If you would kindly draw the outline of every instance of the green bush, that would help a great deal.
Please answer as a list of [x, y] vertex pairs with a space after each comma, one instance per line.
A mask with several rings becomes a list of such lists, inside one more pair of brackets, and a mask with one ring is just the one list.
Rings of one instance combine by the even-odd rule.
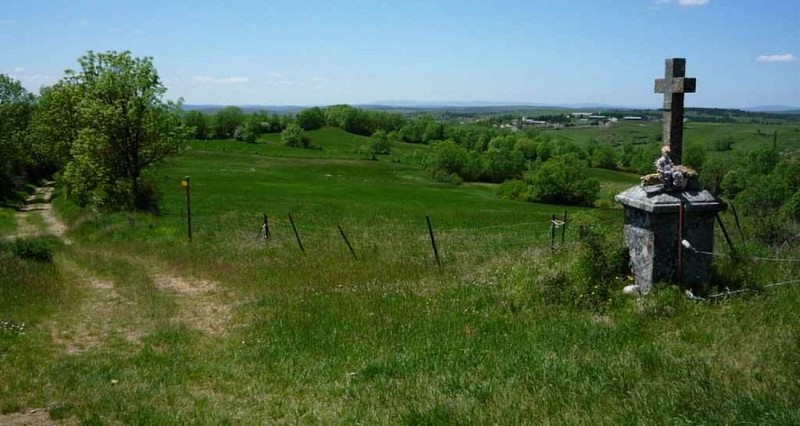
[[369, 147], [373, 155], [383, 155], [390, 154], [391, 150], [391, 143], [386, 132], [382, 131], [376, 131], [372, 136], [369, 143]]
[[13, 241], [10, 245], [11, 252], [17, 257], [22, 259], [43, 262], [52, 262], [52, 248], [53, 244], [51, 240], [46, 238], [23, 238]]
[[600, 188], [599, 180], [588, 177], [586, 164], [571, 154], [566, 155], [552, 158], [541, 165], [533, 175], [530, 181], [533, 188], [532, 196], [535, 200], [546, 203], [569, 205], [592, 205], [597, 198]]
[[448, 173], [442, 170], [436, 169], [432, 171], [432, 175], [433, 179], [440, 182], [447, 183], [455, 185], [460, 185], [463, 183], [463, 179], [459, 175], [452, 173]]
[[498, 185], [496, 192], [498, 196], [505, 199], [513, 200], [528, 201], [530, 196], [529, 187], [526, 183], [520, 180], [508, 180]]
[[578, 241], [577, 260], [573, 274], [573, 280], [580, 291], [578, 305], [583, 307], [600, 308], [610, 304], [612, 288], [621, 286], [624, 279], [629, 273], [629, 258], [628, 251], [619, 238], [609, 236], [602, 228], [596, 216], [586, 213], [577, 213], [570, 225]]
[[605, 310], [614, 304], [614, 294], [619, 293], [622, 287], [632, 283], [633, 279], [630, 275], [628, 251], [615, 231], [610, 233], [604, 229], [595, 215], [591, 213], [576, 213], [568, 225], [569, 234], [574, 236], [575, 244], [554, 252], [550, 262], [541, 269], [537, 281], [541, 288], [543, 301], [551, 305], [575, 308], [580, 310], [599, 311]]

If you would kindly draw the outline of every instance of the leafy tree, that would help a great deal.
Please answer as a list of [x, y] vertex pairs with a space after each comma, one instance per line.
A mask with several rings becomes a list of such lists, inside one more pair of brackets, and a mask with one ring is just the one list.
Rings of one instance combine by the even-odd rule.
[[517, 142], [516, 137], [509, 135], [507, 136], [497, 136], [491, 139], [488, 147], [488, 151], [499, 151], [503, 150], [508, 151], [513, 150]]
[[467, 150], [454, 142], [449, 140], [434, 145], [433, 152], [429, 160], [429, 168], [434, 172], [440, 172], [449, 175], [455, 175], [462, 176], [468, 159]]
[[307, 148], [309, 145], [309, 140], [302, 135], [302, 130], [298, 124], [292, 123], [287, 126], [281, 133], [281, 140], [284, 145], [291, 147]]
[[486, 170], [486, 163], [483, 156], [479, 153], [475, 151], [469, 151], [467, 155], [467, 160], [462, 173], [463, 179], [467, 181], [478, 181], [482, 179]]
[[34, 112], [29, 130], [31, 151], [38, 174], [43, 176], [50, 175], [64, 168], [71, 158], [71, 149], [77, 137], [79, 129], [79, 93], [76, 86], [61, 82], [52, 86], [42, 88], [37, 107]]
[[552, 158], [541, 165], [536, 171], [530, 180], [532, 186], [533, 198], [541, 202], [556, 204], [577, 205], [592, 205], [599, 193], [600, 185], [597, 179], [588, 177], [586, 165], [574, 155], [567, 155]]
[[391, 144], [388, 136], [386, 132], [379, 130], [373, 134], [370, 140], [370, 150], [373, 155], [389, 154], [391, 150]]
[[13, 186], [12, 181], [14, 176], [20, 173], [28, 166], [30, 158], [27, 148], [27, 131], [35, 106], [36, 98], [21, 86], [20, 82], [0, 73], [0, 198], [9, 194]]
[[417, 121], [409, 123], [401, 127], [398, 133], [402, 141], [409, 143], [423, 143], [423, 139], [424, 127]]
[[525, 160], [523, 154], [519, 151], [515, 151], [503, 149], [499, 150], [491, 150], [486, 153], [486, 168], [485, 173], [486, 179], [492, 182], [501, 182], [507, 179], [522, 178], [522, 173], [525, 169]]
[[201, 111], [192, 110], [185, 113], [183, 117], [183, 121], [186, 126], [194, 129], [191, 137], [197, 140], [203, 140], [208, 139], [211, 134], [211, 129], [209, 117]]
[[143, 170], [171, 154], [177, 153], [185, 146], [190, 130], [182, 124], [180, 117], [180, 104], [164, 101], [163, 97], [166, 91], [150, 58], [133, 58], [129, 52], [110, 52], [96, 54], [90, 51], [78, 60], [82, 70], [76, 71], [67, 70], [63, 84], [73, 85], [80, 94], [79, 107], [79, 131], [71, 150], [72, 158], [66, 166], [63, 176], [67, 195], [80, 204], [94, 203], [112, 205], [130, 205], [139, 192]]
[[521, 137], [517, 139], [514, 149], [520, 151], [527, 160], [535, 160], [537, 155], [537, 143], [533, 140], [527, 137]]
[[593, 151], [590, 157], [591, 167], [595, 167], [613, 170], [617, 168], [617, 160], [616, 153], [610, 145], [604, 144], [598, 144]]
[[722, 180], [731, 167], [731, 162], [727, 156], [710, 156], [704, 163], [702, 168], [703, 172], [699, 176], [701, 186], [715, 194], [720, 193], [722, 185]]
[[425, 125], [424, 130], [422, 137], [423, 141], [429, 143], [438, 140], [442, 140], [444, 136], [443, 128], [441, 124], [431, 121]]
[[215, 138], [224, 139], [232, 138], [237, 127], [243, 124], [246, 118], [245, 114], [239, 107], [233, 106], [229, 106], [222, 109], [215, 114], [213, 121]]
[[303, 110], [297, 115], [297, 122], [302, 129], [308, 131], [318, 129], [325, 125], [325, 116], [322, 110], [318, 107], [314, 107]]
[[699, 171], [702, 170], [703, 164], [705, 163], [707, 156], [707, 152], [704, 146], [697, 142], [693, 143], [690, 143], [686, 145], [683, 151], [682, 161], [683, 165], [690, 167]]

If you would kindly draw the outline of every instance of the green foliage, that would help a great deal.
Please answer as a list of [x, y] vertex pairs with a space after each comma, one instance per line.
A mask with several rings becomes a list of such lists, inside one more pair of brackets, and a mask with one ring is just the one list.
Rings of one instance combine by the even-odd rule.
[[453, 141], [445, 141], [435, 145], [428, 161], [428, 166], [431, 171], [436, 172], [440, 172], [446, 175], [454, 175], [461, 176], [464, 172], [468, 157], [466, 149], [460, 146]]
[[590, 165], [593, 167], [613, 170], [617, 169], [617, 157], [613, 148], [609, 145], [600, 145], [598, 144], [592, 152], [590, 159]]
[[689, 143], [684, 146], [684, 149], [682, 155], [682, 164], [696, 170], [701, 171], [707, 157], [707, 152], [704, 146], [698, 143]]
[[800, 222], [800, 190], [796, 190], [792, 196], [785, 203], [782, 208], [784, 214], [787, 219], [795, 223]]
[[318, 107], [312, 107], [314, 108], [309, 108], [302, 111], [297, 115], [297, 121], [299, 126], [305, 131], [319, 129], [325, 125], [325, 116], [323, 111]]
[[188, 111], [183, 114], [183, 121], [185, 126], [193, 129], [191, 137], [196, 140], [204, 140], [208, 139], [212, 136], [211, 121], [207, 115], [200, 111], [192, 110], [193, 111]]
[[35, 106], [35, 97], [25, 90], [19, 82], [3, 74], [0, 74], [0, 159], [0, 199], [7, 197], [14, 188], [13, 181], [14, 177], [28, 168], [31, 160], [30, 153], [27, 145], [28, 128]]
[[522, 177], [522, 173], [525, 169], [525, 159], [521, 151], [503, 149], [495, 150], [490, 149], [485, 156], [485, 177], [487, 181], [499, 183], [507, 179], [518, 179]]
[[613, 236], [604, 231], [597, 217], [588, 213], [579, 213], [574, 215], [571, 225], [574, 230], [579, 247], [575, 272], [575, 279], [580, 285], [582, 292], [579, 296], [581, 306], [596, 308], [603, 307], [610, 303], [613, 290], [619, 290], [622, 278], [629, 273], [629, 266], [628, 251], [620, 239]]
[[373, 155], [385, 155], [390, 154], [391, 150], [391, 143], [386, 132], [382, 131], [377, 131], [371, 137], [369, 146], [370, 150]]
[[42, 262], [51, 262], [53, 257], [52, 254], [54, 244], [52, 238], [46, 238], [39, 237], [35, 238], [19, 238], [9, 243], [10, 252], [20, 259]]
[[288, 125], [281, 133], [281, 141], [285, 146], [299, 148], [308, 148], [310, 143], [309, 139], [303, 136], [302, 130], [299, 125], [293, 123]]
[[80, 91], [78, 86], [62, 81], [52, 86], [43, 88], [38, 104], [33, 116], [30, 128], [31, 149], [39, 176], [48, 176], [64, 168], [71, 159], [71, 150], [80, 129]]
[[566, 155], [552, 158], [541, 165], [530, 178], [533, 199], [545, 203], [571, 205], [591, 205], [597, 198], [600, 189], [599, 180], [588, 177], [586, 164], [572, 155]]
[[497, 195], [502, 198], [510, 200], [528, 201], [530, 197], [529, 185], [523, 181], [514, 179], [515, 180], [507, 180], [499, 185], [496, 190]]
[[535, 160], [537, 157], [537, 144], [534, 140], [527, 137], [519, 137], [514, 145], [514, 149], [521, 152], [526, 160]]
[[732, 137], [729, 134], [728, 136], [712, 141], [710, 149], [717, 152], [722, 152], [729, 151], [732, 149], [734, 141]]
[[703, 172], [699, 176], [700, 183], [701, 187], [710, 191], [715, 194], [720, 193], [722, 186], [722, 181], [732, 166], [732, 163], [728, 157], [718, 156], [710, 156], [704, 163], [702, 168]]
[[92, 203], [102, 205], [127, 207], [132, 205], [134, 195], [138, 193], [143, 170], [170, 155], [178, 153], [186, 143], [190, 130], [183, 125], [180, 118], [180, 105], [162, 100], [166, 89], [161, 83], [151, 58], [133, 58], [129, 52], [112, 52], [96, 54], [91, 51], [79, 59], [81, 71], [68, 71], [64, 83], [73, 85], [80, 94], [79, 123], [80, 129], [71, 151], [73, 158], [66, 166], [62, 179], [68, 196], [80, 204]]
[[236, 129], [243, 124], [246, 119], [244, 112], [238, 106], [228, 106], [215, 113], [213, 117], [213, 131], [215, 138], [222, 139], [226, 139], [233, 138]]

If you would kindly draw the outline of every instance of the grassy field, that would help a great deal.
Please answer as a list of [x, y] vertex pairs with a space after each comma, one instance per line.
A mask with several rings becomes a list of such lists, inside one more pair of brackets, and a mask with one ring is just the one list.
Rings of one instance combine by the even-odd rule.
[[[418, 165], [392, 161], [389, 157], [367, 162], [357, 153], [359, 137], [341, 140], [334, 129], [322, 129], [312, 137], [322, 150], [285, 149], [270, 134], [259, 145], [220, 141], [194, 143], [191, 150], [149, 172], [163, 194], [162, 216], [128, 213], [103, 214], [78, 209], [57, 195], [56, 210], [70, 225], [71, 245], [55, 243], [53, 264], [26, 261], [0, 249], [0, 321], [7, 323], [0, 331], [0, 412], [45, 409], [52, 419], [76, 420], [88, 424], [251, 424], [274, 423], [325, 424], [678, 424], [800, 424], [800, 312], [800, 288], [786, 286], [718, 303], [692, 302], [675, 288], [663, 288], [646, 299], [624, 298], [617, 289], [596, 309], [582, 309], [560, 296], [558, 273], [569, 269], [582, 253], [568, 224], [566, 244], [549, 249], [550, 214], [563, 215], [564, 207], [501, 200], [490, 185], [453, 186], [432, 182]], [[591, 210], [613, 238], [621, 236], [621, 209], [567, 209], [571, 218]], [[187, 242], [182, 178], [191, 175], [194, 242]], [[635, 176], [595, 169], [608, 192], [637, 182]], [[793, 278], [800, 272], [795, 264], [785, 263], [758, 277], [775, 281]], [[443, 265], [436, 267], [424, 218], [431, 216]], [[265, 242], [259, 234], [263, 212], [270, 215], [273, 240]], [[345, 230], [358, 256], [354, 260], [339, 236], [337, 224]], [[306, 251], [301, 253], [287, 217], [291, 211]], [[408, 146], [406, 154], [425, 147]]]
[[[772, 145], [773, 132], [778, 132], [778, 148], [782, 151], [796, 151], [800, 145], [800, 128], [797, 124], [775, 125], [688, 122], [685, 127], [684, 143], [700, 143], [713, 153], [713, 142], [727, 139], [732, 142], [732, 152], [747, 152], [765, 145]], [[627, 144], [650, 144], [659, 143], [662, 130], [662, 123], [657, 121], [651, 122], [620, 122], [607, 126], [595, 126], [582, 128], [558, 130], [549, 130], [544, 132], [559, 140], [565, 140], [580, 144], [584, 144], [593, 139], [603, 143], [609, 143], [619, 146]]]

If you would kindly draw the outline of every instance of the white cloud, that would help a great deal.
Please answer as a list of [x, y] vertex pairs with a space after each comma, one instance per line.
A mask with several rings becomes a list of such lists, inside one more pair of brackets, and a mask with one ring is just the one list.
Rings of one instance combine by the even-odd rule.
[[0, 19], [0, 25], [15, 25], [17, 22], [15, 20], [9, 19]]
[[85, 19], [81, 19], [78, 23], [79, 26], [87, 26], [89, 23], [89, 21]]
[[25, 70], [25, 68], [21, 67], [16, 67], [12, 70], [15, 72], [24, 72]]
[[755, 59], [759, 62], [792, 62], [797, 61], [800, 59], [794, 55], [790, 53], [784, 54], [760, 55]]
[[241, 84], [248, 83], [252, 80], [248, 77], [236, 76], [223, 77], [203, 76], [196, 76], [192, 78], [194, 82], [205, 84]]

